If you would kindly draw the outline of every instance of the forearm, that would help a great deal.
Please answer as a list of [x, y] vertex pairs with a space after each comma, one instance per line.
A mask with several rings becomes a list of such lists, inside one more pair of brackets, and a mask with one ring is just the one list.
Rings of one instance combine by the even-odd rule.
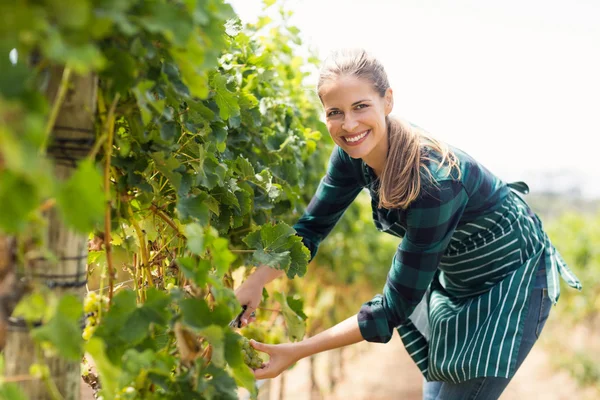
[[255, 279], [259, 281], [262, 286], [281, 276], [285, 275], [285, 271], [272, 268], [264, 265], [260, 265], [254, 272], [249, 279]]
[[299, 359], [310, 356], [317, 353], [357, 343], [364, 340], [361, 334], [358, 323], [357, 314], [326, 330], [297, 344]]

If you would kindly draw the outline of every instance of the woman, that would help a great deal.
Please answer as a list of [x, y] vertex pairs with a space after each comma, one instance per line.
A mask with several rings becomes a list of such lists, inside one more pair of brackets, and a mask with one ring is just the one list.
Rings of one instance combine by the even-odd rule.
[[[513, 190], [528, 191], [525, 183], [506, 185], [463, 151], [444, 145], [418, 128], [392, 118], [393, 94], [381, 63], [362, 50], [347, 50], [333, 54], [323, 66], [318, 86], [318, 93], [325, 110], [328, 130], [335, 144], [327, 172], [305, 213], [294, 227], [314, 257], [319, 245], [362, 189], [368, 187], [372, 200], [374, 221], [378, 229], [403, 238], [393, 259], [383, 293], [364, 304], [358, 313], [328, 330], [298, 343], [271, 346], [252, 341], [254, 348], [270, 354], [270, 361], [254, 374], [261, 379], [275, 377], [300, 358], [361, 341], [388, 342], [396, 328], [406, 348], [425, 377], [424, 399], [498, 398], [539, 336], [553, 304], [558, 300], [560, 274], [571, 287], [581, 288], [579, 281], [570, 271], [543, 231], [540, 220]], [[242, 324], [259, 304], [263, 285], [284, 273], [262, 265], [236, 291], [237, 300], [248, 306]]]

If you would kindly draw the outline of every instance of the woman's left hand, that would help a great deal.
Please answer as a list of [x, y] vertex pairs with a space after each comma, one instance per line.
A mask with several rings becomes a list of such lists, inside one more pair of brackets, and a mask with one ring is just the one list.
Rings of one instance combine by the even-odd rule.
[[272, 345], [264, 344], [251, 339], [250, 343], [252, 347], [258, 351], [266, 353], [270, 356], [270, 360], [264, 364], [262, 368], [254, 370], [255, 379], [263, 379], [274, 378], [278, 376], [291, 365], [298, 361], [301, 357], [299, 353], [298, 344], [289, 343], [287, 344]]

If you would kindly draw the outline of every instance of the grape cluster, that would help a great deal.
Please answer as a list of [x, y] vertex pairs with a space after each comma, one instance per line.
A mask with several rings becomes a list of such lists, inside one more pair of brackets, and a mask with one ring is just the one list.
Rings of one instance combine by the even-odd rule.
[[279, 344], [284, 342], [286, 338], [286, 335], [282, 325], [273, 325], [265, 321], [257, 321], [246, 326], [239, 331], [240, 334], [249, 339], [253, 339], [259, 342], [269, 344]]
[[89, 340], [93, 334], [98, 324], [98, 319], [100, 311], [105, 312], [108, 310], [108, 297], [99, 295], [95, 292], [89, 292], [84, 299], [84, 309], [86, 321], [82, 336], [85, 341]]
[[242, 354], [245, 364], [249, 366], [253, 370], [262, 368], [263, 364], [263, 361], [256, 350], [251, 346], [249, 340], [242, 336], [241, 338]]

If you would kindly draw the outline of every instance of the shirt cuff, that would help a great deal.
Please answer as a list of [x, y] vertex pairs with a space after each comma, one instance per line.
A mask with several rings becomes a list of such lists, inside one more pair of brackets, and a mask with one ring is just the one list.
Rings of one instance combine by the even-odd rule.
[[384, 303], [383, 296], [377, 295], [371, 300], [363, 304], [358, 314], [358, 322], [360, 331], [363, 338], [367, 341], [372, 342], [386, 343], [392, 338], [393, 329], [389, 325], [385, 311], [383, 301]]

